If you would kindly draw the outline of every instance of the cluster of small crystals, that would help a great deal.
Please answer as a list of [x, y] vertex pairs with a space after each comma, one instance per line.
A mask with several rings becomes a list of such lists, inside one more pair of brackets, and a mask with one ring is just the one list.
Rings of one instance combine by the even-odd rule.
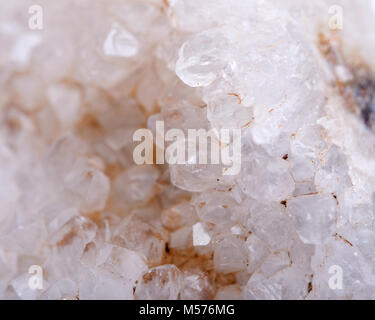
[[[372, 1], [326, 0], [303, 1], [289, 0], [41, 0], [37, 2], [43, 9], [43, 30], [29, 30], [28, 25], [30, 0], [0, 1], [0, 299], [340, 299], [375, 298], [375, 229], [374, 225], [375, 157], [375, 135], [348, 103], [354, 75], [353, 69], [365, 67], [369, 75], [375, 74], [375, 21]], [[134, 130], [144, 127], [154, 130], [156, 120], [164, 120], [166, 128], [242, 129], [242, 170], [237, 176], [223, 175], [221, 165], [135, 165], [132, 156]], [[344, 30], [331, 31], [328, 27], [331, 4], [340, 4], [344, 10]], [[43, 290], [30, 289], [28, 268], [34, 264], [43, 268]], [[329, 286], [330, 266], [340, 266], [343, 272], [343, 290], [334, 290]]]

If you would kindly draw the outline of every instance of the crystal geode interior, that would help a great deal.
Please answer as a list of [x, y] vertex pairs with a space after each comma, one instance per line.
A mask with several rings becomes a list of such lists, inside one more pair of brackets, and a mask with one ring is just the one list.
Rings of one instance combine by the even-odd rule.
[[[15, 0], [0, 3], [0, 299], [375, 299], [375, 198], [375, 1], [323, 0], [306, 1], [288, 0], [39, 0], [38, 4], [43, 10], [43, 30], [31, 30], [28, 24], [33, 1]], [[154, 129], [157, 120], [164, 121], [166, 128], [242, 129], [242, 160], [240, 174], [223, 176], [221, 165], [136, 165], [133, 160], [133, 133], [140, 128]], [[30, 288], [29, 266], [39, 266], [43, 271], [43, 289]], [[342, 9], [343, 27], [333, 31], [329, 23], [337, 4]], [[332, 287], [332, 266], [341, 272], [342, 288]]]

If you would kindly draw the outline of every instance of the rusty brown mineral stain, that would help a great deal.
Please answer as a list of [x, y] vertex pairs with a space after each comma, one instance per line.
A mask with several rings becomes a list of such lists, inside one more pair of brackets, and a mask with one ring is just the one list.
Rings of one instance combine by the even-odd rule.
[[228, 93], [228, 95], [236, 97], [238, 101], [238, 104], [241, 104], [242, 103], [242, 99], [239, 94], [235, 93]]
[[335, 235], [336, 240], [337, 239], [339, 239], [343, 241], [347, 244], [351, 246], [352, 248], [353, 246], [353, 244], [349, 241], [346, 239], [341, 235], [337, 233]]

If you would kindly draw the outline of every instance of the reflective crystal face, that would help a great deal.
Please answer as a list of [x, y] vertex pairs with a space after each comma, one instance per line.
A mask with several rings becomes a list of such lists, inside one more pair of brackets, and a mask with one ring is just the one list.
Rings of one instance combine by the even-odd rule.
[[[375, 0], [322, 0], [306, 1], [282, 0], [39, 0], [37, 6], [30, 0], [3, 0], [0, 8], [0, 299], [375, 299], [375, 57]], [[175, 144], [168, 154], [170, 160], [179, 150], [176, 136], [166, 141], [167, 133], [179, 132], [188, 146], [194, 141], [188, 135], [193, 129], [211, 133], [205, 150], [203, 140], [190, 148], [203, 158], [214, 159], [209, 149], [216, 145], [221, 157], [227, 152], [229, 162], [194, 163], [188, 148], [181, 152], [188, 162], [171, 164], [159, 161], [166, 147]], [[235, 138], [224, 139], [221, 130], [240, 133], [240, 157], [236, 157]], [[148, 157], [151, 163], [139, 165], [134, 156], [136, 149], [141, 150], [140, 159]], [[143, 129], [152, 140], [134, 138], [138, 129]], [[233, 164], [239, 165], [240, 172], [226, 174]], [[160, 122], [164, 131], [160, 140]]]

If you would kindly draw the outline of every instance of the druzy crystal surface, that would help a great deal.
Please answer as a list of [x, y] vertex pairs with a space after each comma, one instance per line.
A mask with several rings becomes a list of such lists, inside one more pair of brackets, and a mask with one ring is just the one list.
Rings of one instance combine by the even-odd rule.
[[[317, 0], [312, 1], [276, 0], [38, 0], [43, 12], [42, 29], [29, 29], [31, 0], [0, 1], [0, 299], [375, 299], [375, 291], [375, 1]], [[135, 165], [133, 158], [133, 133], [140, 128], [148, 128], [154, 133], [156, 121], [164, 121], [166, 128], [191, 129], [240, 129], [242, 136], [241, 171], [235, 175], [224, 175], [221, 165], [177, 164]], [[42, 270], [42, 287], [32, 287], [31, 265]], [[333, 29], [331, 21], [341, 13], [342, 25]]]

